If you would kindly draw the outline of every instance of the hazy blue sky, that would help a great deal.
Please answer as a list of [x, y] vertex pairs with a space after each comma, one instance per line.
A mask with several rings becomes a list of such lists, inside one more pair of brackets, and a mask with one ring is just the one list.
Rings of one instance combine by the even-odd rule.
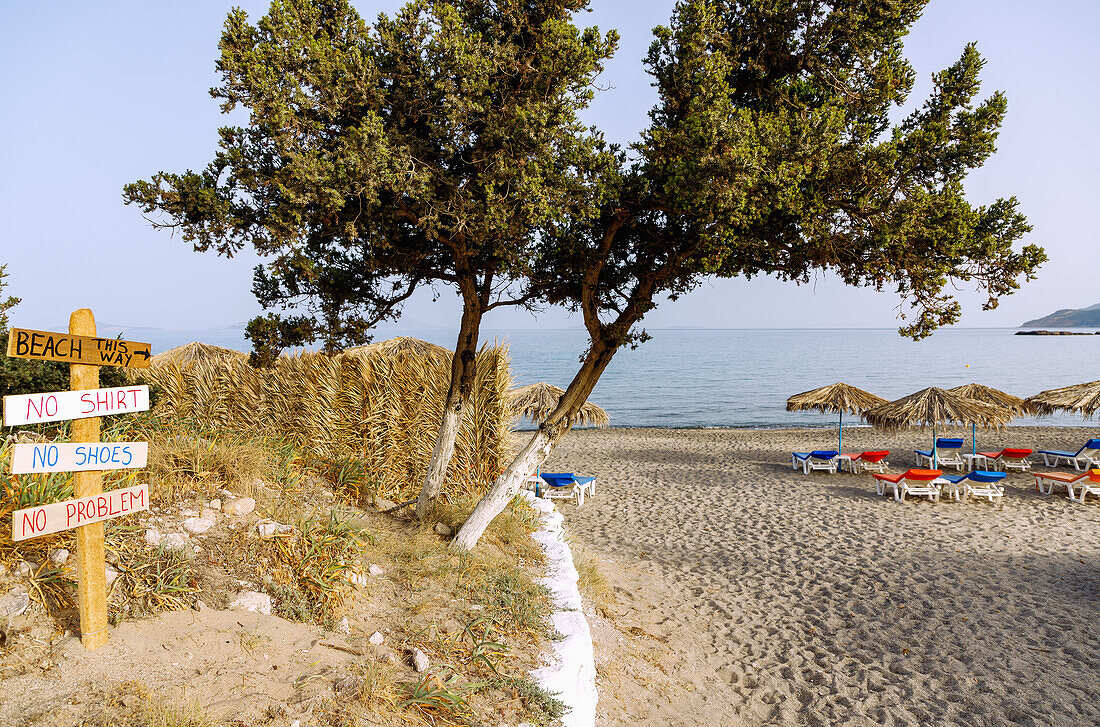
[[[71, 309], [90, 305], [101, 323], [197, 329], [247, 320], [259, 311], [249, 291], [254, 257], [246, 254], [232, 261], [196, 252], [169, 233], [153, 231], [135, 208], [121, 205], [121, 185], [161, 170], [201, 169], [213, 157], [217, 127], [227, 122], [206, 91], [217, 82], [214, 66], [220, 30], [231, 3], [67, 2], [33, 3], [0, 0], [0, 263], [8, 264], [12, 292], [25, 300], [13, 313], [14, 325], [45, 328], [64, 324]], [[1044, 244], [1051, 258], [1035, 281], [990, 313], [980, 311], [980, 297], [964, 290], [964, 326], [1010, 326], [1060, 307], [1083, 307], [1100, 301], [1095, 282], [1100, 161], [1096, 138], [1100, 91], [1094, 54], [1100, 7], [1096, 0], [933, 0], [907, 42], [907, 54], [921, 79], [910, 101], [917, 104], [928, 94], [931, 74], [956, 60], [965, 42], [976, 41], [987, 63], [982, 94], [1005, 90], [1010, 105], [996, 156], [968, 181], [971, 200], [980, 203], [1015, 194], [1035, 228], [1030, 240]], [[896, 326], [896, 297], [857, 290], [822, 276], [813, 285], [798, 287], [769, 280], [716, 281], [673, 304], [663, 304], [645, 320], [648, 327], [687, 325], [715, 327]], [[582, 22], [620, 30], [623, 44], [600, 82], [612, 88], [599, 96], [588, 116], [615, 140], [631, 142], [645, 123], [654, 96], [641, 66], [653, 26], [668, 22], [672, 0], [599, 1]], [[451, 327], [457, 310], [448, 296], [433, 304], [427, 294], [409, 304], [406, 315], [426, 323]], [[527, 327], [537, 324], [523, 313], [493, 312], [485, 323], [493, 327]], [[354, 3], [366, 18], [398, 7], [399, 1]], [[537, 325], [572, 325], [561, 312], [545, 311]], [[267, 2], [243, 2], [253, 20], [265, 13]]]

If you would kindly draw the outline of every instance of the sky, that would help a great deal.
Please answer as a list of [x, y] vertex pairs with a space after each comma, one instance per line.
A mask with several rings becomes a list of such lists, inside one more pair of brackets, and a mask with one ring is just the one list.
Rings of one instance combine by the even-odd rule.
[[[207, 90], [219, 82], [214, 67], [222, 24], [233, 3], [67, 2], [34, 3], [0, 0], [0, 264], [7, 264], [9, 292], [24, 299], [12, 312], [12, 326], [49, 329], [65, 324], [72, 309], [91, 306], [100, 324], [201, 330], [246, 321], [261, 311], [250, 293], [255, 256], [244, 253], [231, 260], [194, 251], [176, 235], [152, 229], [137, 208], [122, 205], [122, 185], [160, 171], [201, 170], [215, 154], [218, 127], [229, 122]], [[931, 75], [956, 61], [966, 42], [975, 41], [985, 60], [982, 95], [1004, 90], [1010, 102], [995, 156], [967, 180], [968, 199], [979, 204], [1014, 195], [1035, 229], [1025, 240], [1045, 246], [1050, 258], [1033, 281], [989, 312], [981, 311], [982, 295], [961, 287], [964, 327], [1010, 327], [1060, 308], [1086, 307], [1100, 301], [1095, 284], [1097, 229], [1094, 212], [1100, 194], [1100, 150], [1095, 137], [1100, 108], [1100, 77], [1095, 72], [1093, 32], [1100, 26], [1100, 3], [1095, 0], [933, 0], [906, 40], [906, 53], [919, 78], [909, 104], [918, 105], [931, 89]], [[664, 301], [643, 321], [647, 328], [690, 326], [720, 328], [897, 327], [898, 297], [850, 287], [822, 274], [805, 286], [764, 279], [710, 281], [675, 302]], [[599, 81], [603, 89], [585, 117], [616, 141], [631, 143], [645, 124], [655, 96], [641, 64], [654, 26], [669, 22], [672, 0], [598, 0], [579, 23], [620, 30], [621, 46]], [[457, 327], [458, 304], [447, 289], [435, 302], [428, 292], [407, 303], [403, 327]], [[572, 327], [580, 323], [556, 308], [531, 314], [505, 309], [488, 314], [485, 328]], [[368, 20], [402, 3], [361, 0], [353, 4]], [[239, 2], [254, 21], [266, 12], [267, 2]]]

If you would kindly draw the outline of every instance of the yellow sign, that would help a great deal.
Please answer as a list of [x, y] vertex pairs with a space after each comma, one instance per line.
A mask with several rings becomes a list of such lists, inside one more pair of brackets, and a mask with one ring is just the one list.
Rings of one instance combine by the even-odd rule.
[[9, 334], [7, 356], [30, 359], [60, 361], [74, 364], [148, 368], [150, 355], [150, 344], [113, 339], [100, 338], [63, 333], [11, 328]]

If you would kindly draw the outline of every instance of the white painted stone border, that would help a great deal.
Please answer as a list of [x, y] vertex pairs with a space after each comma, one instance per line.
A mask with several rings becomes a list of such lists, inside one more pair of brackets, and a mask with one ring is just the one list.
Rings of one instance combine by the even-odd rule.
[[541, 514], [542, 527], [532, 535], [546, 553], [548, 561], [547, 575], [538, 580], [551, 591], [555, 609], [551, 617], [552, 626], [563, 638], [552, 642], [553, 653], [547, 665], [532, 672], [532, 676], [538, 684], [564, 703], [567, 711], [562, 720], [564, 727], [595, 727], [595, 710], [598, 698], [595, 682], [594, 648], [589, 626], [582, 609], [582, 602], [577, 583], [578, 577], [571, 551], [565, 539], [564, 518], [549, 500], [536, 497], [526, 490], [518, 495]]

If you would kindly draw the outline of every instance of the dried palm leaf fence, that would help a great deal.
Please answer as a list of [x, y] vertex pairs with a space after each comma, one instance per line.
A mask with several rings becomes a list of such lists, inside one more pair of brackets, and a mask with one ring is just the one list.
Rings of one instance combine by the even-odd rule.
[[[247, 432], [292, 438], [312, 456], [328, 460], [356, 459], [364, 465], [368, 488], [379, 497], [402, 500], [416, 496], [430, 460], [449, 382], [451, 352], [416, 339], [400, 338], [348, 350], [335, 356], [313, 353], [281, 357], [271, 369], [256, 369], [238, 357], [194, 357], [183, 363], [154, 361], [142, 378], [163, 390], [161, 406], [167, 415], [194, 420], [198, 426], [220, 431]], [[443, 495], [462, 495], [482, 492], [506, 463], [513, 414], [507, 397], [511, 382], [507, 348], [484, 346], [477, 355], [477, 378], [471, 402], [462, 419]]]

